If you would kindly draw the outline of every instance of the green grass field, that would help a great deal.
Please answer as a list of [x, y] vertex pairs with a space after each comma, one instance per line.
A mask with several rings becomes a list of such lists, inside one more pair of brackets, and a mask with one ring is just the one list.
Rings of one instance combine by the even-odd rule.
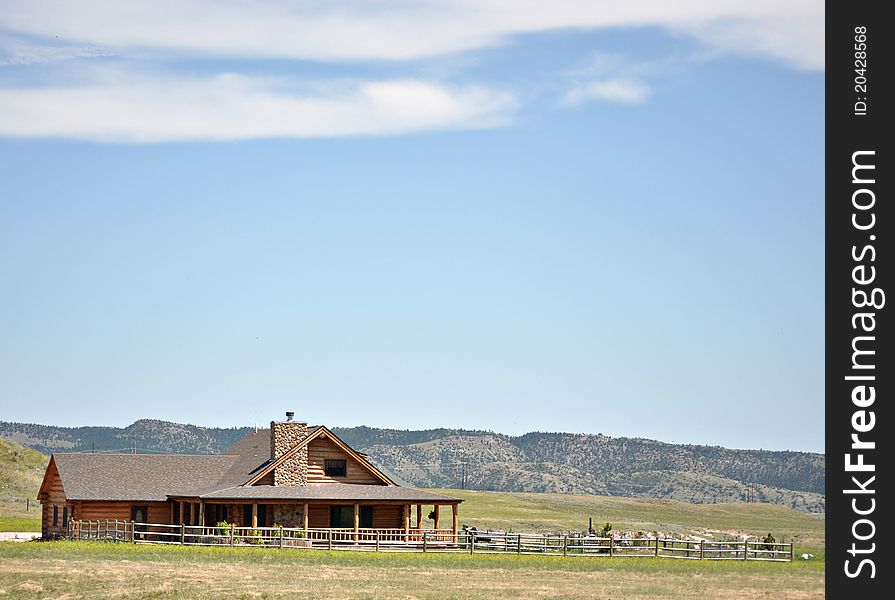
[[600, 599], [621, 598], [629, 600], [668, 598], [755, 599], [759, 598], [794, 599], [823, 598], [823, 562], [818, 560], [777, 563], [692, 561], [668, 559], [574, 558], [521, 556], [351, 553], [302, 550], [202, 548], [63, 541], [57, 542], [0, 543], [0, 597], [15, 599], [59, 598], [76, 599], [110, 598], [197, 599], [262, 598], [416, 599], [508, 599], [531, 598]]

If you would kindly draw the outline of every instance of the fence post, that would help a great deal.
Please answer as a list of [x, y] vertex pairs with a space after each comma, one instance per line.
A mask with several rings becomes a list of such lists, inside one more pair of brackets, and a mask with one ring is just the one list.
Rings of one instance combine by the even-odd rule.
[[282, 549], [283, 547], [283, 528], [282, 524], [279, 528], [279, 548]]
[[609, 556], [612, 557], [613, 555], [613, 551], [614, 539], [610, 534], [609, 541]]
[[564, 535], [563, 538], [563, 543], [562, 548], [564, 558], [566, 555], [567, 557], [568, 539], [568, 535]]
[[427, 551], [427, 537], [428, 535], [425, 531], [423, 534], [423, 552], [426, 553]]
[[521, 552], [521, 533], [517, 534], [517, 555], [522, 553]]
[[699, 543], [699, 546], [700, 550], [699, 557], [700, 559], [704, 559], [705, 544], [705, 540], [704, 540]]
[[476, 538], [475, 533], [469, 533], [470, 539], [470, 554], [474, 554], [475, 546], [475, 542]]
[[182, 523], [180, 524], [179, 541], [180, 545], [184, 545], [185, 543], [185, 525], [186, 524]]
[[232, 547], [234, 544], [234, 531], [235, 523], [231, 523], [230, 525], [229, 538], [229, 545]]
[[655, 556], [658, 557], [659, 553], [659, 539], [657, 536], [655, 539]]
[[747, 560], [748, 541], [744, 539], [743, 544], [743, 560]]
[[380, 535], [381, 533], [378, 529], [376, 532], [376, 538], [375, 543], [376, 541], [375, 550], [377, 552], [379, 552], [380, 548]]
[[328, 529], [328, 550], [332, 550], [332, 529]]
[[794, 559], [794, 544], [790, 542], [789, 555], [789, 559], [791, 563]]
[[135, 529], [136, 525], [135, 521], [132, 520], [131, 523], [132, 525], [131, 530], [132, 528], [131, 535], [132, 541], [135, 545], [137, 542], [136, 533]]

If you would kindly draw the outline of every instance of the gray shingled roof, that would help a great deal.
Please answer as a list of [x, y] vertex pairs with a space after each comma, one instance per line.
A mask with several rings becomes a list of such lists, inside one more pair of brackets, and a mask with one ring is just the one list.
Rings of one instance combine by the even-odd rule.
[[253, 499], [266, 500], [289, 500], [338, 501], [342, 500], [379, 501], [396, 501], [428, 503], [435, 502], [460, 502], [463, 500], [412, 488], [395, 486], [329, 483], [320, 483], [301, 486], [282, 486], [260, 485], [246, 487], [237, 486], [200, 495], [202, 499], [233, 500]]
[[[368, 500], [419, 502], [458, 502], [462, 500], [407, 487], [348, 484], [315, 484], [304, 486], [241, 486], [270, 461], [270, 429], [260, 429], [246, 435], [223, 455], [142, 455], [120, 454], [66, 453], [53, 454], [68, 499], [79, 501], [164, 501], [171, 497], [200, 497], [208, 499], [309, 500]], [[314, 433], [320, 426], [309, 427], [309, 434]]]
[[108, 500], [165, 501], [169, 495], [192, 495], [221, 488], [218, 484], [222, 474], [230, 469], [239, 458], [235, 455], [152, 455], [65, 453], [53, 455], [60, 475], [67, 499], [85, 501]]

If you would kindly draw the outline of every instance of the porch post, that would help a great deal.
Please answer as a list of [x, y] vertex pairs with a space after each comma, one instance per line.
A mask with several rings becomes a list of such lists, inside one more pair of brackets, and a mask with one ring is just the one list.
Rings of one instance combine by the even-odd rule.
[[[410, 521], [410, 505], [403, 505], [403, 520], [404, 532], [405, 536], [409, 535]], [[406, 542], [409, 538], [405, 537]]]
[[436, 504], [434, 506], [434, 529], [439, 529], [440, 517], [440, 505]]
[[306, 502], [304, 505], [303, 522], [303, 526], [305, 531], [306, 537], [308, 532], [309, 526], [309, 506]]
[[252, 507], [252, 513], [251, 517], [252, 525], [252, 529], [257, 528], [258, 516], [258, 504], [253, 502]]
[[184, 506], [184, 502], [182, 501], [178, 501], [178, 512], [180, 523], [184, 523], [185, 521]]
[[200, 501], [199, 506], [199, 525], [204, 527], [205, 523], [205, 503], [204, 501]]
[[357, 542], [359, 538], [358, 537], [358, 533], [360, 521], [360, 514], [359, 507], [360, 509], [359, 503], [354, 503], [354, 541]]
[[422, 518], [423, 520], [422, 511], [422, 505], [418, 504], [417, 506], [416, 519], [416, 528], [418, 529], [422, 529]]
[[452, 504], [452, 528], [453, 534], [455, 537], [458, 533], [458, 504]]

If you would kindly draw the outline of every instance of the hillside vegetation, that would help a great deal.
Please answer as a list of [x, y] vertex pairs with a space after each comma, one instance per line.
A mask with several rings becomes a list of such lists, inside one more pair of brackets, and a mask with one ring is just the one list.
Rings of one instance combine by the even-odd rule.
[[39, 530], [40, 509], [36, 499], [48, 461], [48, 456], [5, 439], [0, 439], [0, 531], [30, 531]]
[[[703, 504], [742, 502], [772, 503], [818, 514], [825, 511], [824, 484], [825, 457], [821, 454], [802, 452], [728, 449], [720, 447], [672, 444], [639, 438], [616, 438], [600, 435], [537, 432], [515, 437], [484, 431], [441, 429], [415, 431], [354, 427], [333, 430], [349, 444], [368, 454], [371, 460], [398, 481], [419, 487], [442, 487], [513, 492], [539, 492], [664, 499]], [[222, 453], [251, 428], [206, 428], [154, 420], [140, 420], [125, 428], [99, 427], [66, 428], [43, 425], [0, 422], [0, 435], [45, 453], [57, 451], [123, 451], [179, 453]]]

